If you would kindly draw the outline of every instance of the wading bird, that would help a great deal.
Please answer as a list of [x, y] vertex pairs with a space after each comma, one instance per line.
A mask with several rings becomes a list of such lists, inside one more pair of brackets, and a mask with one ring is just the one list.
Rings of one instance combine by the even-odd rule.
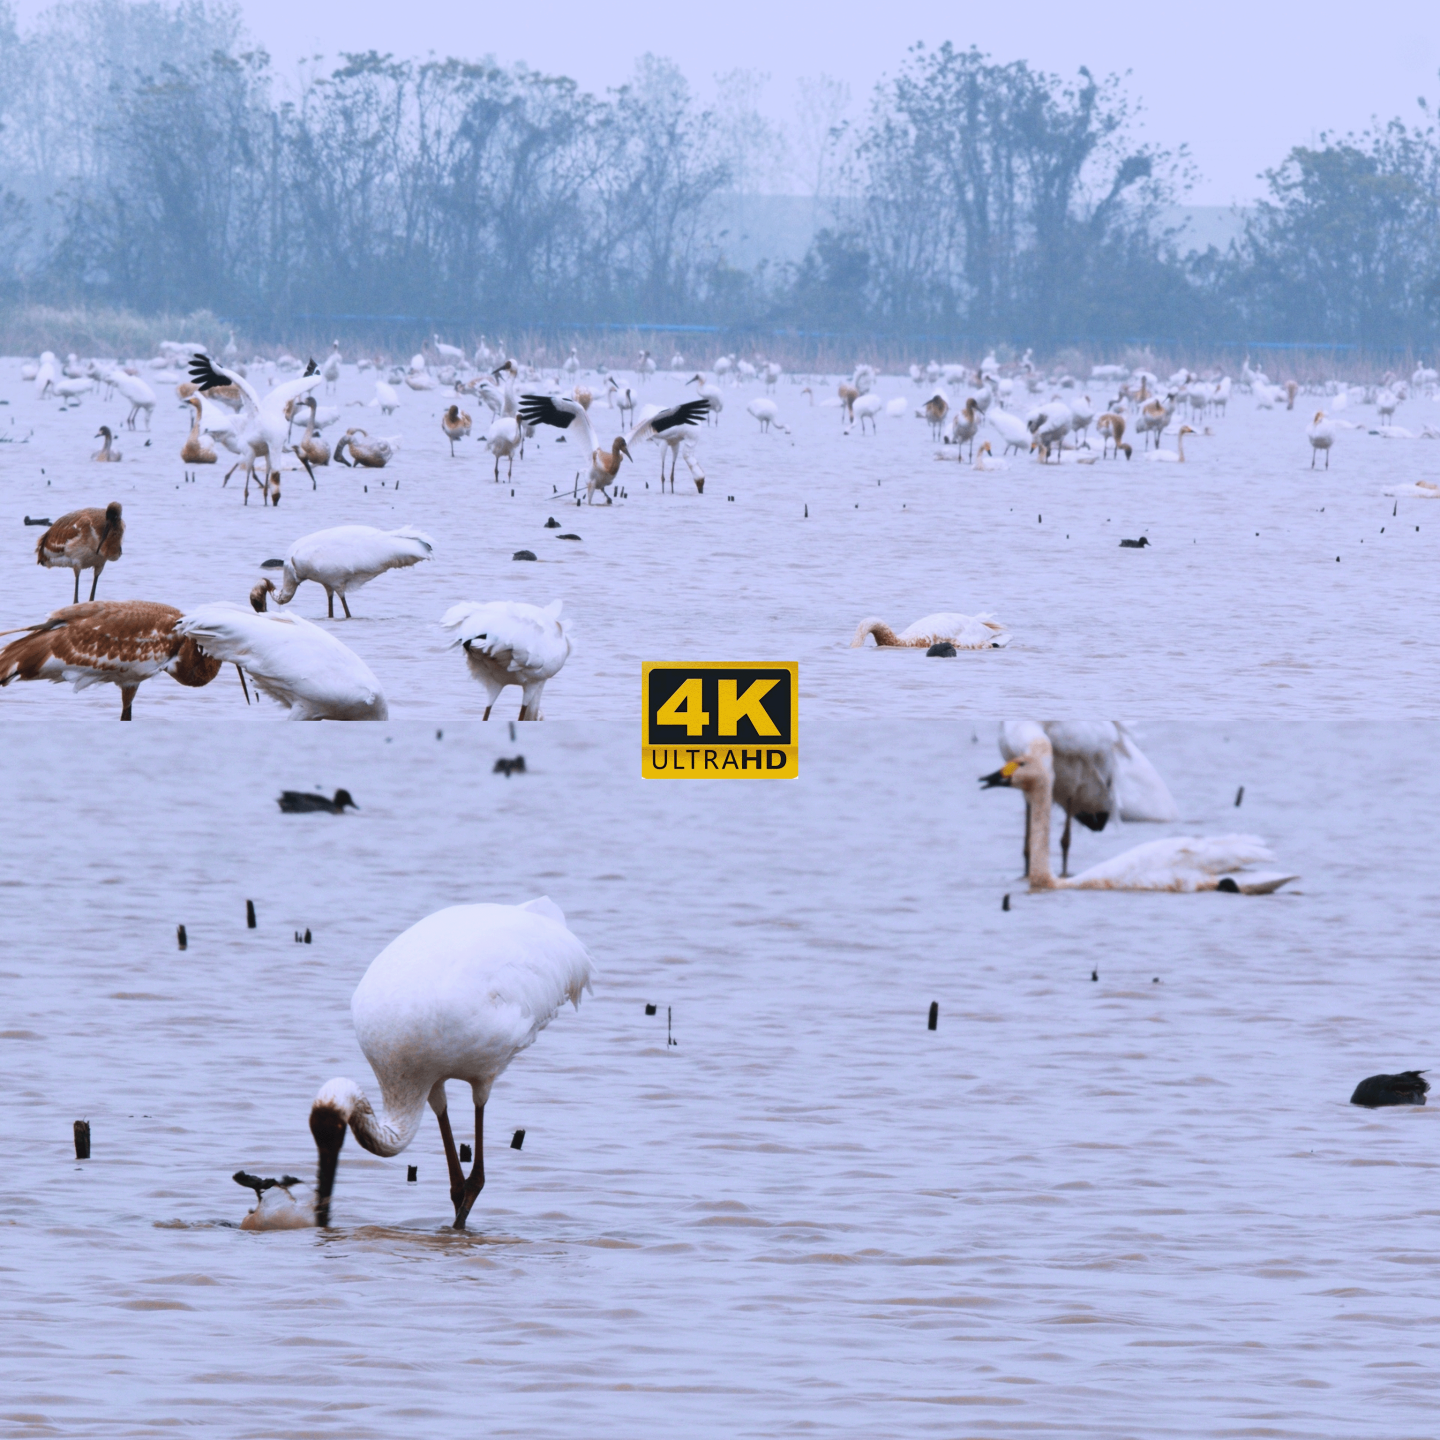
[[262, 613], [228, 602], [217, 602], [197, 607], [184, 615], [176, 627], [179, 633], [193, 637], [205, 654], [235, 664], [252, 677], [257, 689], [288, 708], [291, 720], [384, 720], [389, 717], [385, 696], [373, 671], [352, 651], [325, 630], [295, 615]]
[[165, 672], [182, 685], [199, 688], [214, 680], [221, 663], [180, 631], [181, 611], [166, 605], [142, 601], [92, 602], [63, 607], [0, 650], [0, 687], [17, 680], [72, 681], [76, 691], [101, 683], [113, 683], [121, 689], [123, 722], [131, 720], [133, 700], [141, 682]]
[[390, 569], [409, 567], [431, 558], [434, 543], [426, 534], [409, 526], [389, 533], [370, 526], [350, 525], [323, 530], [297, 539], [284, 556], [282, 584], [274, 594], [277, 604], [288, 605], [300, 585], [308, 580], [321, 585], [327, 595], [328, 617], [334, 619], [333, 602], [338, 594], [347, 619], [351, 618], [346, 591], [355, 591]]
[[[557, 905], [545, 896], [522, 905], [482, 904], [450, 907], [424, 918], [391, 942], [372, 963], [351, 998], [355, 1035], [382, 1089], [379, 1114], [354, 1080], [337, 1077], [322, 1087], [312, 1106], [309, 1125], [319, 1153], [314, 1222], [327, 1227], [339, 1158], [347, 1127], [364, 1149], [381, 1156], [399, 1155], [415, 1139], [428, 1102], [437, 1118], [449, 1172], [455, 1229], [461, 1231], [485, 1182], [483, 1112], [496, 1080], [520, 1052], [529, 1046], [568, 1000], [578, 1009], [582, 993], [591, 988], [594, 966]], [[450, 1125], [445, 1085], [451, 1079], [470, 1084], [476, 1124], [473, 1169], [464, 1175]]]
[[482, 719], [488, 720], [498, 697], [507, 686], [516, 685], [523, 689], [519, 720], [541, 720], [540, 701], [546, 681], [559, 672], [573, 649], [561, 616], [563, 602], [558, 600], [543, 608], [521, 602], [495, 601], [485, 603], [463, 602], [451, 607], [440, 620], [442, 626], [456, 633], [451, 646], [462, 646], [472, 676], [487, 689], [487, 702]]
[[608, 450], [602, 448], [586, 410], [577, 402], [566, 398], [527, 394], [520, 401], [520, 420], [529, 425], [545, 424], [565, 430], [573, 427], [590, 463], [587, 485], [587, 504], [592, 503], [596, 489], [610, 502], [606, 488], [615, 482], [623, 457], [632, 459], [629, 444], [676, 427], [696, 424], [706, 413], [709, 403], [705, 398], [680, 403], [661, 410], [633, 429], [629, 437], [617, 436]]
[[125, 528], [120, 502], [111, 502], [108, 506], [83, 509], [63, 515], [38, 538], [36, 549], [37, 564], [49, 568], [71, 568], [74, 572], [74, 592], [72, 603], [77, 605], [81, 570], [90, 569], [94, 571], [90, 599], [94, 601], [99, 578], [107, 562], [121, 559]]

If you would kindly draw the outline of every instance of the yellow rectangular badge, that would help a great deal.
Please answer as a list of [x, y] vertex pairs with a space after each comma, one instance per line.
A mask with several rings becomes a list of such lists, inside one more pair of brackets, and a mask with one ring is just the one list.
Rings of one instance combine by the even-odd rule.
[[642, 664], [642, 775], [647, 778], [795, 778], [798, 774], [798, 663], [655, 662]]

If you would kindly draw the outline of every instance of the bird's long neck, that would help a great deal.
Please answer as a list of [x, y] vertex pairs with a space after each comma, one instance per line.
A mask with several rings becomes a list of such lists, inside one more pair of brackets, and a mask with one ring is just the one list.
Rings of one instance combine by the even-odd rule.
[[878, 646], [899, 646], [903, 644], [891, 627], [878, 618], [871, 617], [861, 621], [850, 648], [857, 648], [863, 646], [866, 635], [873, 635]]
[[1047, 774], [1043, 779], [1028, 785], [1024, 791], [1029, 813], [1027, 844], [1030, 889], [1034, 891], [1059, 888], [1050, 864], [1050, 832], [1053, 801], [1053, 783]]
[[312, 1105], [310, 1128], [317, 1145], [319, 1160], [316, 1194], [316, 1220], [321, 1227], [329, 1224], [329, 1204], [347, 1125], [362, 1148], [381, 1156], [394, 1156], [410, 1145], [422, 1121], [427, 1092], [422, 1091], [402, 1105], [386, 1105], [379, 1116], [357, 1083], [341, 1076], [325, 1084]]

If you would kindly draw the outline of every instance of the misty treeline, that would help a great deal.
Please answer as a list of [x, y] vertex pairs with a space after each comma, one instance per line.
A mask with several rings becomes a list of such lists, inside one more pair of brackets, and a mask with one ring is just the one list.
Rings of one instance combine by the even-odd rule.
[[[1440, 143], [1429, 113], [1287, 153], [1267, 176], [1269, 197], [1248, 211], [1234, 243], [1195, 254], [1167, 224], [1191, 177], [1187, 155], [1146, 144], [1124, 83], [1080, 69], [1073, 81], [948, 45], [914, 47], [855, 115], [842, 85], [820, 80], [804, 90], [793, 137], [761, 116], [755, 75], [723, 76], [714, 103], [702, 104], [673, 63], [645, 55], [626, 82], [600, 96], [519, 65], [352, 54], [280, 77], [227, 0], [62, 0], [23, 32], [0, 0], [0, 281], [6, 300], [121, 307], [142, 313], [216, 311], [262, 339], [334, 318], [336, 330], [365, 328], [355, 317], [426, 317], [469, 332], [603, 323], [692, 324], [1020, 343], [1260, 339], [1425, 347], [1440, 322]], [[726, 199], [775, 184], [775, 156], [787, 147], [820, 225], [799, 263], [737, 265]]]

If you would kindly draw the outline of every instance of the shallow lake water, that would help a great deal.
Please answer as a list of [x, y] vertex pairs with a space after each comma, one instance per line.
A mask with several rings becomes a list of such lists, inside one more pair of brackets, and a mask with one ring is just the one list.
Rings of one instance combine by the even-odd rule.
[[[1178, 800], [1182, 822], [1078, 836], [1080, 866], [1162, 833], [1260, 833], [1301, 880], [1273, 897], [1023, 893], [1020, 797], [975, 784], [997, 761], [993, 723], [802, 724], [801, 779], [761, 786], [642, 782], [633, 725], [501, 727], [458, 724], [258, 729], [254, 725], [10, 726], [0, 773], [0, 1079], [8, 1109], [0, 1223], [0, 1434], [11, 1436], [631, 1437], [644, 1434], [900, 1436], [1427, 1436], [1435, 1432], [1440, 1234], [1435, 1108], [1364, 1112], [1346, 1102], [1363, 1075], [1429, 1064], [1436, 1032], [1433, 729], [1423, 725], [1147, 724], [1141, 740]], [[392, 1161], [344, 1149], [331, 1232], [245, 1233], [236, 1170], [313, 1175], [308, 1102], [337, 1073], [374, 1085], [349, 1025], [348, 997], [375, 953], [416, 919], [446, 904], [544, 895], [560, 904], [599, 966], [594, 996], [561, 1014], [498, 1083], [487, 1112], [487, 1184], [465, 1236], [448, 1231], [443, 1157], [433, 1121]], [[362, 808], [343, 817], [281, 815], [280, 788], [349, 787]], [[72, 1121], [91, 1121], [93, 1159], [74, 1161]], [[494, 759], [524, 750], [525, 775], [492, 774]], [[47, 719], [78, 713], [30, 686]]]

